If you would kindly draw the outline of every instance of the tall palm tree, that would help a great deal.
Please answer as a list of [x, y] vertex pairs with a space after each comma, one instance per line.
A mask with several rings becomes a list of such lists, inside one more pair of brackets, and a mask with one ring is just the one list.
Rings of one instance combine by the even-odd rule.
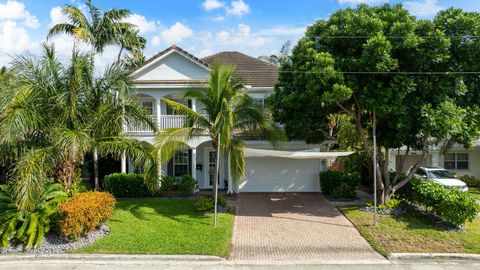
[[72, 5], [67, 5], [62, 9], [62, 13], [68, 17], [70, 23], [61, 23], [53, 26], [49, 31], [47, 38], [51, 37], [58, 34], [67, 34], [73, 36], [75, 40], [85, 42], [91, 46], [90, 54], [93, 61], [95, 53], [102, 53], [105, 47], [111, 45], [116, 45], [120, 46], [120, 56], [124, 49], [132, 53], [139, 50], [141, 51], [145, 46], [145, 39], [139, 36], [139, 32], [136, 26], [125, 21], [131, 14], [129, 10], [123, 9], [111, 9], [102, 13], [99, 8], [93, 5], [91, 0], [86, 0], [85, 5], [87, 6], [89, 15], [83, 14], [80, 9]]
[[[121, 63], [122, 52], [126, 50], [130, 52], [135, 62], [128, 58], [122, 63], [126, 69], [130, 69], [143, 59], [143, 49], [145, 48], [146, 40], [139, 36], [139, 31], [135, 25], [123, 21], [131, 14], [129, 10], [123, 9], [111, 9], [102, 13], [99, 8], [93, 5], [91, 0], [87, 0], [85, 3], [88, 9], [89, 15], [84, 15], [80, 9], [72, 5], [67, 5], [62, 9], [62, 13], [69, 17], [70, 23], [64, 23], [58, 24], [52, 27], [49, 32], [47, 38], [51, 37], [58, 34], [67, 34], [73, 36], [75, 40], [85, 42], [91, 46], [90, 53], [91, 65], [94, 65], [95, 53], [102, 53], [105, 47], [109, 45], [116, 45], [120, 46], [117, 62]], [[96, 183], [99, 183], [98, 162], [99, 164], [98, 152], [95, 148], [93, 154], [94, 178]], [[98, 105], [101, 100], [97, 100], [93, 105]], [[99, 108], [93, 107], [94, 111]]]
[[[241, 137], [246, 134], [250, 136], [253, 134], [264, 137], [274, 142], [284, 137], [280, 129], [276, 128], [268, 111], [256, 104], [252, 98], [248, 96], [242, 83], [231, 77], [236, 67], [215, 64], [210, 72], [208, 83], [203, 89], [192, 89], [185, 94], [185, 98], [195, 99], [198, 106], [203, 106], [205, 114], [201, 114], [178, 102], [164, 98], [163, 101], [176, 112], [186, 116], [186, 127], [164, 130], [159, 132], [155, 139], [154, 145], [160, 152], [162, 162], [171, 160], [175, 153], [186, 145], [191, 138], [202, 136], [210, 136], [213, 146], [222, 157], [228, 156], [230, 161], [229, 166], [233, 182], [237, 184], [245, 174], [244, 142]], [[218, 174], [215, 174], [214, 191], [217, 191]], [[217, 158], [216, 169], [220, 168], [219, 163], [221, 158]], [[215, 207], [216, 205], [216, 194], [215, 196]]]
[[[155, 161], [156, 157], [152, 154], [153, 148], [141, 142], [122, 136], [121, 131], [125, 120], [147, 123], [154, 126], [138, 102], [128, 97], [131, 84], [125, 72], [114, 66], [110, 68], [100, 77], [94, 76], [94, 68], [90, 63], [89, 56], [74, 51], [69, 65], [65, 66], [56, 58], [54, 48], [44, 45], [41, 58], [33, 58], [19, 57], [14, 60], [13, 69], [15, 76], [15, 84], [0, 93], [0, 99], [4, 102], [0, 103], [0, 145], [22, 146], [14, 163], [12, 178], [15, 186], [14, 197], [19, 210], [31, 208], [43, 185], [50, 177], [62, 183], [67, 191], [79, 177], [80, 166], [85, 155], [96, 149], [101, 157], [110, 154], [119, 157], [126, 152], [137, 166], [145, 166], [146, 178], [152, 189], [156, 186], [157, 176]], [[100, 101], [95, 107], [89, 103]]]

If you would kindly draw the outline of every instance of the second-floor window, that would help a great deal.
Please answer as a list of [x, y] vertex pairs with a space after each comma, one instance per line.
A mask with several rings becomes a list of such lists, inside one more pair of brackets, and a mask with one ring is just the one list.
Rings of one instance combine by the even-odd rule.
[[456, 170], [468, 170], [469, 168], [469, 157], [468, 153], [447, 153], [446, 155], [445, 153], [444, 163], [444, 167], [445, 169]]
[[[191, 107], [191, 101], [187, 100], [176, 100], [172, 99], [172, 100], [182, 104], [189, 107], [190, 109]], [[174, 111], [172, 107], [168, 106], [167, 107], [167, 115], [180, 115], [178, 114]]]

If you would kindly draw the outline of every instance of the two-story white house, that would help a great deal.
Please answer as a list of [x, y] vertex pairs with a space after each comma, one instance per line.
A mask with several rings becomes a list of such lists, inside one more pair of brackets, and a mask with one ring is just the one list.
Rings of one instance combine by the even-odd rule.
[[[151, 116], [158, 125], [159, 130], [163, 129], [183, 127], [184, 121], [184, 116], [175, 114], [160, 98], [167, 98], [179, 101], [201, 113], [204, 108], [194, 100], [183, 100], [186, 91], [206, 83], [209, 75], [210, 65], [217, 61], [222, 63], [236, 66], [234, 76], [242, 79], [246, 84], [247, 93], [263, 105], [266, 98], [273, 93], [278, 74], [277, 67], [238, 52], [223, 52], [210, 56], [201, 59], [176, 46], [172, 46], [149, 59], [132, 74], [139, 98], [144, 107], [150, 112]], [[320, 145], [308, 145], [301, 141], [294, 141], [282, 144], [281, 149], [273, 149], [269, 142], [258, 140], [246, 141], [246, 170], [247, 174], [242, 184], [237, 187], [233, 187], [228, 171], [227, 160], [221, 160], [219, 187], [240, 192], [320, 192], [318, 175], [321, 170], [325, 170], [328, 162], [336, 157], [340, 153], [319, 153]], [[189, 150], [180, 152], [167, 164], [162, 164], [162, 169], [165, 174], [172, 176], [192, 175], [197, 180], [200, 189], [212, 189], [216, 162], [216, 153], [208, 136], [194, 139], [188, 143]], [[148, 127], [140, 125], [132, 125], [127, 127], [127, 134], [140, 140], [151, 142], [155, 135]], [[131, 172], [135, 169], [128, 163], [128, 158], [123, 158], [122, 163], [122, 172]]]

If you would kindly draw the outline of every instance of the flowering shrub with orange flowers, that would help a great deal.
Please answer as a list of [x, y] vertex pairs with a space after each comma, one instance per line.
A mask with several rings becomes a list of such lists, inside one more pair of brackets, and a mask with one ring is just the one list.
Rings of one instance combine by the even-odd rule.
[[112, 194], [103, 192], [88, 192], [84, 193], [80, 193], [74, 196], [70, 199], [62, 203], [59, 207], [60, 219], [59, 224], [59, 232], [64, 237], [77, 239], [78, 237], [94, 230], [101, 224], [109, 220], [112, 216], [116, 201]]

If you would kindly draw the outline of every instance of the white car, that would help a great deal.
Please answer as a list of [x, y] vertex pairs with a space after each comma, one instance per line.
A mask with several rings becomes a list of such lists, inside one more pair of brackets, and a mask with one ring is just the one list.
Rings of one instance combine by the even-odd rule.
[[447, 189], [456, 188], [460, 189], [462, 191], [467, 192], [468, 188], [466, 184], [462, 181], [457, 178], [452, 172], [443, 168], [437, 167], [420, 167], [414, 175], [415, 177], [429, 181], [431, 181], [441, 185], [447, 188]]

